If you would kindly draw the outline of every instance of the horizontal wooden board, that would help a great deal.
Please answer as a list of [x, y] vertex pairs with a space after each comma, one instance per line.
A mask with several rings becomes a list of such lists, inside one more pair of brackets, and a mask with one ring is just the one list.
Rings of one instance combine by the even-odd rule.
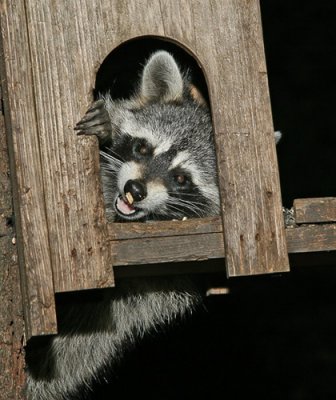
[[325, 224], [323, 225], [304, 225], [299, 227], [286, 229], [287, 244], [289, 253], [303, 253], [308, 252], [331, 251], [336, 251], [336, 224]]
[[130, 239], [132, 240], [111, 241], [114, 257], [114, 265], [145, 264], [173, 262], [186, 261], [201, 261], [216, 258], [224, 258], [224, 252], [223, 233], [207, 233], [205, 234], [161, 237]]
[[[118, 240], [111, 240], [111, 245], [114, 256], [114, 265], [118, 266], [127, 265], [138, 265], [160, 263], [216, 259], [225, 257], [224, 248], [222, 244], [223, 236], [220, 217], [198, 220], [176, 221], [168, 221], [152, 224], [118, 224], [118, 236], [115, 231], [115, 237], [119, 236]], [[297, 253], [327, 251], [336, 250], [336, 224], [324, 224], [322, 225], [308, 225], [287, 228], [285, 231], [289, 253]], [[270, 272], [272, 266], [268, 266]]]
[[323, 198], [312, 198], [296, 199], [294, 202], [295, 221], [299, 224], [306, 223], [315, 223], [332, 222], [336, 222], [336, 197], [325, 197]]
[[208, 218], [189, 219], [184, 221], [166, 221], [142, 223], [118, 223], [108, 224], [109, 240], [122, 240], [127, 239], [163, 237], [170, 236], [192, 235], [206, 233], [216, 233], [223, 231], [221, 217], [210, 217]]

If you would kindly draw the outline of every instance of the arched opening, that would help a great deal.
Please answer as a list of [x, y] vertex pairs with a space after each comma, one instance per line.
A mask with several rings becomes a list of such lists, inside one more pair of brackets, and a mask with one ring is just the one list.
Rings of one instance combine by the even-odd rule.
[[112, 51], [105, 59], [101, 65], [97, 73], [94, 91], [94, 99], [100, 94], [109, 92], [114, 99], [127, 98], [134, 92], [140, 74], [145, 62], [151, 54], [158, 50], [166, 50], [175, 58], [182, 70], [189, 73], [192, 83], [199, 89], [203, 97], [208, 101], [208, 92], [205, 78], [202, 70], [193, 56], [176, 43], [162, 38], [147, 36], [130, 40], [122, 44]]

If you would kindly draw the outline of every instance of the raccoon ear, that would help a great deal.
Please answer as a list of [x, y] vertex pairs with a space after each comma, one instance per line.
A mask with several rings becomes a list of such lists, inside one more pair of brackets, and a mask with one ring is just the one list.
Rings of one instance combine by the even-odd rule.
[[144, 68], [141, 79], [140, 90], [141, 101], [146, 102], [161, 101], [165, 102], [182, 100], [184, 86], [182, 74], [177, 64], [172, 56], [167, 51], [158, 51], [153, 54], [147, 62]]
[[197, 103], [202, 106], [207, 106], [206, 100], [205, 99], [200, 91], [195, 85], [191, 84], [189, 86], [189, 93], [192, 99]]

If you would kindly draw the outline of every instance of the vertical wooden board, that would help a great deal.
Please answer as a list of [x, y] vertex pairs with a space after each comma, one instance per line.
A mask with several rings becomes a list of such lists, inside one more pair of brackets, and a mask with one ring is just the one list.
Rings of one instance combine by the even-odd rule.
[[112, 286], [114, 282], [110, 250], [106, 243], [106, 225], [99, 176], [99, 164], [97, 146], [93, 138], [77, 138], [73, 129], [75, 124], [81, 117], [90, 101], [89, 97], [94, 79], [94, 68], [97, 62], [95, 48], [90, 40], [86, 41], [87, 27], [85, 23], [93, 22], [90, 18], [95, 16], [77, 2], [46, 2], [30, 1], [26, 4], [34, 83], [34, 90], [41, 157], [44, 168], [43, 175], [53, 270], [54, 270], [55, 290], [59, 292], [64, 291]]
[[15, 185], [14, 190], [15, 220], [25, 312], [27, 336], [56, 333], [56, 323], [55, 306], [47, 222], [43, 186], [41, 177], [43, 168], [40, 157], [36, 125], [33, 88], [24, 5], [23, 1], [4, 1], [0, 9], [1, 34], [3, 41], [3, 48], [1, 52], [1, 84], [4, 90], [6, 126], [12, 158], [11, 167]]
[[256, 274], [261, 273], [287, 271], [289, 267], [284, 230], [279, 180], [275, 147], [262, 35], [259, 5], [258, 0], [216, 0], [207, 2], [200, 0], [194, 3], [195, 27], [197, 24], [196, 52], [207, 72], [218, 153], [219, 180], [222, 199], [222, 213], [225, 237], [226, 264], [229, 276]]

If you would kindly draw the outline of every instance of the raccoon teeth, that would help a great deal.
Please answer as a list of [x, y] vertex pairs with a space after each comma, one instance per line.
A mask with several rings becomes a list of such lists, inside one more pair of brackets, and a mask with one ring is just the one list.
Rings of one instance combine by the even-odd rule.
[[129, 204], [132, 205], [134, 201], [132, 194], [129, 192], [127, 192], [125, 196]]
[[124, 200], [121, 196], [119, 196], [116, 201], [116, 207], [119, 212], [124, 215], [130, 215], [135, 213], [136, 211], [135, 207], [130, 204]]

